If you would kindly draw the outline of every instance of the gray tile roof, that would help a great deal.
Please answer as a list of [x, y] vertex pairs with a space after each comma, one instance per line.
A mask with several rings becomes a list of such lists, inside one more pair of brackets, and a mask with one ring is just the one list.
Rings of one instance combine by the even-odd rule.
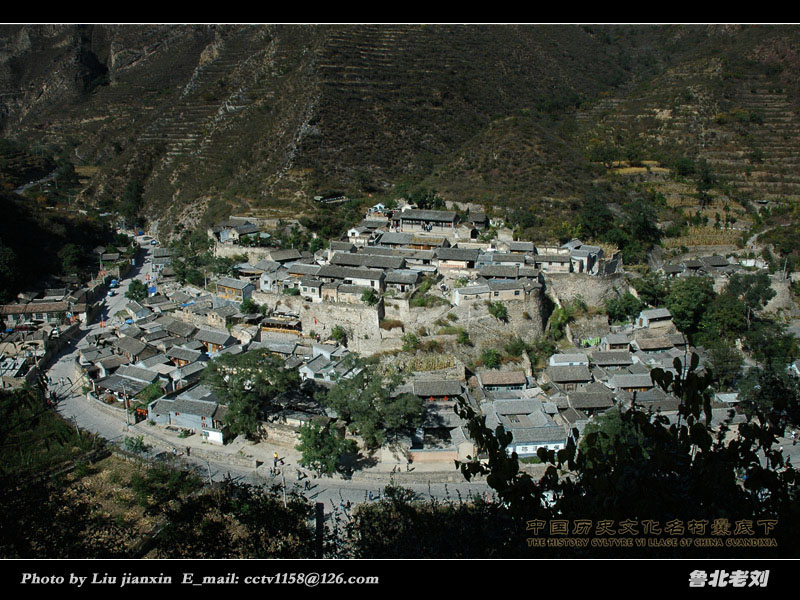
[[513, 431], [513, 439], [514, 443], [532, 443], [536, 442], [543, 443], [566, 442], [567, 438], [567, 433], [563, 427], [555, 425], [543, 426], [517, 430]]
[[522, 283], [518, 281], [490, 280], [487, 284], [491, 291], [498, 291], [521, 290], [525, 288]]
[[383, 271], [378, 269], [358, 268], [345, 267], [333, 265], [322, 266], [317, 274], [318, 278], [343, 279], [362, 279], [378, 281], [385, 276]]
[[509, 251], [514, 252], [535, 252], [535, 246], [533, 242], [527, 241], [513, 241], [508, 243]]
[[461, 296], [475, 295], [490, 294], [490, 289], [488, 285], [472, 285], [460, 288], [456, 288], [456, 292]]
[[416, 284], [421, 278], [419, 271], [409, 270], [393, 270], [387, 272], [385, 282], [388, 284]]
[[117, 375], [131, 379], [151, 383], [157, 379], [157, 373], [148, 369], [132, 365], [122, 365], [116, 372]]
[[270, 257], [272, 261], [279, 262], [286, 262], [292, 260], [297, 260], [303, 257], [298, 249], [286, 249], [284, 250], [274, 250], [270, 252]]
[[669, 310], [665, 308], [656, 308], [654, 309], [649, 309], [641, 311], [641, 317], [649, 319], [664, 319], [673, 318]]
[[124, 337], [117, 340], [113, 345], [122, 352], [133, 355], [138, 355], [147, 348], [147, 344], [137, 339], [128, 337]]
[[115, 374], [97, 381], [95, 385], [99, 388], [109, 390], [113, 392], [122, 393], [129, 397], [137, 394], [150, 384], [146, 382], [128, 378]]
[[479, 276], [486, 278], [493, 278], [514, 279], [518, 278], [519, 271], [518, 270], [518, 266], [514, 265], [484, 265], [479, 268]]
[[452, 247], [454, 248], [439, 248], [435, 251], [436, 257], [440, 260], [451, 260], [460, 261], [475, 262], [480, 254], [480, 250], [476, 249], [462, 248]]
[[414, 237], [411, 233], [395, 232], [384, 232], [377, 241], [378, 244], [385, 245], [407, 245]]
[[591, 409], [608, 408], [614, 406], [613, 394], [611, 390], [607, 390], [604, 392], [587, 392], [578, 390], [567, 394], [569, 405], [574, 409], [582, 410], [583, 409]]
[[407, 220], [419, 220], [433, 222], [454, 222], [457, 218], [456, 211], [421, 210], [423, 209], [409, 209], [393, 216], [394, 219]]
[[423, 397], [440, 397], [447, 396], [452, 397], [462, 395], [462, 386], [460, 381], [454, 380], [415, 380], [413, 383], [413, 393], [418, 396]]
[[666, 337], [654, 337], [652, 338], [642, 338], [636, 339], [632, 344], [643, 351], [674, 348], [674, 344]]
[[320, 269], [320, 265], [315, 264], [299, 263], [293, 263], [287, 267], [289, 275], [305, 275], [312, 276], [317, 275]]
[[244, 290], [248, 286], [254, 285], [248, 281], [226, 277], [222, 277], [217, 281], [217, 285], [229, 288], [240, 290]]
[[591, 375], [587, 366], [581, 365], [576, 366], [547, 366], [547, 372], [553, 382], [558, 383], [570, 383], [591, 381]]
[[525, 385], [527, 381], [525, 373], [522, 371], [488, 371], [479, 375], [479, 379], [484, 386]]
[[591, 358], [593, 363], [599, 366], [624, 366], [632, 364], [633, 360], [630, 352], [618, 350], [620, 351], [596, 351], [592, 353]]
[[615, 374], [609, 382], [612, 387], [617, 388], [626, 388], [653, 387], [653, 383], [649, 371], [648, 373], [636, 374]]
[[201, 351], [176, 346], [172, 346], [166, 353], [167, 358], [174, 358], [180, 360], [184, 360], [189, 362], [193, 362], [200, 359], [202, 355]]
[[368, 254], [360, 254], [336, 252], [329, 262], [334, 265], [386, 269], [402, 269], [405, 265], [405, 259], [398, 256], [392, 256]]
[[206, 329], [199, 329], [194, 335], [194, 339], [204, 342], [206, 342], [218, 345], [224, 345], [232, 342], [234, 340], [227, 331], [222, 331]]

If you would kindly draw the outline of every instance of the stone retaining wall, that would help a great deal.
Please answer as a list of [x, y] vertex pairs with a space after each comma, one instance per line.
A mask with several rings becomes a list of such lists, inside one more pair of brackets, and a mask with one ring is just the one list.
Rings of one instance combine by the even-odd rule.
[[625, 273], [620, 273], [604, 276], [595, 276], [584, 273], [550, 273], [545, 276], [547, 293], [557, 305], [574, 300], [580, 296], [588, 306], [604, 306], [604, 299], [623, 295], [629, 288]]

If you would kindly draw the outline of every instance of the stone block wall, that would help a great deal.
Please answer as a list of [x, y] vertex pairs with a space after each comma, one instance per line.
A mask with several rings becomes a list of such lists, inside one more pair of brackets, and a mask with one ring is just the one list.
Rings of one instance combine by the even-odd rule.
[[625, 274], [621, 273], [605, 276], [595, 276], [584, 273], [550, 273], [545, 276], [548, 296], [558, 305], [571, 301], [580, 296], [588, 306], [604, 306], [604, 299], [620, 296], [629, 290], [629, 286]]

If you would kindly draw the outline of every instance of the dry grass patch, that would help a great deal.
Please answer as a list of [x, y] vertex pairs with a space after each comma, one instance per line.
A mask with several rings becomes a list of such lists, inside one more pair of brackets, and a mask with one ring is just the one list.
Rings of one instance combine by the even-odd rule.
[[136, 504], [134, 493], [129, 486], [134, 474], [141, 474], [147, 469], [146, 465], [121, 459], [113, 455], [92, 466], [90, 473], [81, 477], [74, 473], [69, 476], [71, 482], [68, 489], [72, 491], [79, 491], [83, 498], [91, 504], [99, 514], [113, 518], [121, 517], [127, 522], [137, 521], [139, 525], [138, 529], [148, 531], [154, 519], [146, 515], [143, 509]]
[[683, 246], [689, 247], [696, 246], [723, 245], [734, 245], [741, 235], [740, 231], [729, 229], [717, 229], [713, 227], [690, 227], [688, 235], [672, 238], [666, 238], [662, 241], [665, 248], [677, 248]]

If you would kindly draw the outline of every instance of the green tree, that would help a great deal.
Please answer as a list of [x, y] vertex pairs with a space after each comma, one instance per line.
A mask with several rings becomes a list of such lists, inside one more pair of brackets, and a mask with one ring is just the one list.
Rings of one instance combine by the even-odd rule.
[[708, 162], [704, 159], [700, 159], [697, 163], [697, 178], [696, 187], [700, 204], [702, 210], [711, 198], [708, 192], [712, 189], [717, 182], [716, 177], [712, 171]]
[[699, 323], [700, 333], [698, 337], [704, 344], [709, 345], [723, 339], [732, 344], [747, 328], [747, 308], [743, 302], [728, 292], [724, 292], [716, 298], [714, 302], [708, 305]]
[[145, 508], [149, 513], [159, 513], [163, 511], [169, 501], [197, 490], [202, 487], [202, 483], [197, 474], [189, 470], [178, 469], [164, 464], [156, 464], [147, 469], [144, 473], [134, 473], [131, 479], [131, 488], [138, 504]]
[[673, 167], [676, 175], [683, 177], [692, 176], [695, 172], [695, 161], [688, 157], [680, 157], [675, 160]]
[[516, 357], [522, 356], [522, 354], [528, 350], [528, 346], [522, 338], [518, 337], [514, 337], [504, 346], [504, 350], [509, 356]]
[[620, 153], [617, 147], [610, 142], [596, 141], [589, 146], [588, 153], [589, 160], [593, 162], [598, 162], [604, 165], [608, 169], [612, 169], [614, 161], [619, 159]]
[[496, 301], [489, 304], [488, 308], [489, 314], [490, 314], [497, 319], [502, 322], [508, 322], [508, 311], [506, 306], [500, 301]]
[[588, 197], [578, 214], [578, 223], [583, 234], [593, 239], [600, 239], [614, 224], [613, 214], [607, 206], [603, 198]]
[[331, 338], [340, 344], [345, 345], [347, 344], [347, 335], [344, 328], [339, 325], [335, 325], [331, 331]]
[[256, 313], [261, 312], [261, 307], [251, 298], [246, 298], [240, 305], [241, 312], [245, 314], [252, 314]]
[[661, 273], [652, 273], [652, 272], [642, 277], [638, 277], [632, 280], [631, 284], [642, 301], [648, 306], [658, 307], [664, 305], [664, 300], [669, 292], [669, 283]]
[[584, 429], [579, 442], [578, 451], [583, 455], [586, 468], [593, 468], [598, 467], [612, 459], [619, 459], [622, 453], [629, 453], [625, 460], [632, 464], [638, 461], [646, 462], [649, 458], [648, 450], [653, 450], [644, 446], [647, 442], [641, 430], [631, 421], [624, 418], [619, 408], [612, 408], [589, 422]]
[[712, 280], [707, 277], [688, 277], [672, 281], [670, 289], [665, 299], [665, 304], [671, 313], [675, 324], [679, 330], [690, 336], [694, 334], [699, 330], [700, 322], [707, 308], [715, 297]]
[[629, 321], [639, 314], [644, 307], [641, 301], [632, 294], [626, 291], [623, 295], [617, 298], [609, 298], [604, 301], [605, 307], [611, 323]]
[[148, 294], [146, 285], [138, 279], [133, 279], [130, 283], [128, 289], [125, 294], [125, 297], [133, 301], [139, 302], [147, 298], [147, 294]]
[[299, 437], [300, 441], [297, 448], [302, 453], [301, 464], [318, 472], [325, 475], [333, 475], [338, 469], [342, 457], [349, 454], [358, 454], [358, 445], [353, 439], [346, 439], [344, 432], [329, 423], [327, 424], [316, 423], [312, 421], [305, 424], [299, 429]]
[[782, 368], [777, 368], [772, 363], [762, 367], [751, 368], [740, 384], [739, 404], [748, 417], [759, 420], [763, 424], [769, 424], [782, 435], [787, 425], [800, 426], [800, 400], [798, 396], [798, 383]]
[[628, 204], [625, 208], [627, 219], [627, 225], [632, 241], [639, 242], [648, 250], [659, 243], [661, 238], [661, 232], [657, 225], [658, 221], [657, 215], [654, 209], [649, 203], [644, 200], [637, 200]]
[[127, 183], [120, 200], [120, 212], [128, 225], [141, 225], [140, 211], [142, 202], [143, 184], [139, 179], [131, 179]]
[[364, 360], [353, 353], [344, 358], [343, 371], [349, 373], [344, 377], [339, 377], [333, 387], [319, 398], [320, 402], [336, 411], [337, 415], [347, 424], [348, 430], [361, 436], [368, 448], [372, 449], [380, 447], [391, 434], [416, 427], [421, 421], [424, 410], [422, 402], [418, 397], [408, 393], [397, 393], [396, 391], [403, 381], [402, 375], [395, 368], [382, 366], [374, 362]]
[[720, 389], [732, 389], [736, 383], [742, 376], [742, 369], [744, 364], [744, 360], [742, 354], [723, 339], [718, 339], [707, 345], [708, 355], [708, 365], [714, 377], [714, 381]]
[[420, 347], [420, 341], [418, 337], [410, 332], [403, 335], [402, 340], [402, 350], [405, 352], [412, 352], [416, 350]]
[[496, 369], [500, 367], [501, 361], [501, 357], [500, 353], [496, 350], [492, 348], [486, 348], [481, 352], [480, 359], [482, 364], [487, 368], [492, 369]]
[[771, 281], [766, 273], [762, 272], [755, 274], [743, 274], [737, 273], [732, 275], [726, 287], [726, 292], [739, 299], [743, 302], [747, 309], [747, 324], [749, 329], [752, 320], [752, 316], [754, 312], [763, 309], [770, 300], [776, 296], [776, 292], [771, 286]]
[[2, 244], [2, 240], [0, 240], [0, 302], [4, 302], [10, 300], [14, 295], [15, 282], [17, 278], [16, 267], [16, 254], [12, 249]]
[[473, 345], [468, 332], [464, 329], [460, 329], [457, 335], [457, 342], [462, 345], [469, 346]]
[[[508, 518], [522, 521], [577, 518], [616, 520], [630, 519], [632, 515], [645, 515], [654, 520], [711, 520], [723, 513], [731, 520], [773, 519], [778, 526], [773, 534], [779, 547], [765, 552], [789, 557], [797, 552], [800, 510], [796, 470], [773, 444], [781, 429], [768, 420], [751, 420], [732, 431], [729, 419], [712, 427], [710, 375], [697, 373], [698, 357], [693, 355], [687, 369], [676, 359], [675, 366], [680, 378], [659, 369], [651, 371], [655, 383], [680, 400], [678, 419], [674, 421], [634, 406], [619, 413], [621, 436], [615, 437], [592, 432], [583, 436], [580, 453], [572, 439], [562, 451], [539, 449], [538, 456], [546, 466], [544, 474], [534, 477], [520, 468], [518, 455], [508, 449], [513, 437], [500, 426], [492, 432], [468, 405], [461, 403], [458, 413], [468, 421], [467, 429], [482, 456], [457, 463], [467, 480], [482, 474], [507, 509]], [[649, 549], [623, 551], [617, 555], [708, 557], [708, 547], [691, 550]], [[715, 551], [719, 556], [732, 555], [741, 550], [721, 547]]]
[[367, 288], [362, 294], [361, 298], [362, 302], [363, 302], [369, 306], [375, 306], [379, 302], [380, 298], [373, 288]]
[[83, 251], [79, 246], [73, 243], [68, 243], [61, 248], [58, 253], [58, 256], [61, 261], [62, 273], [67, 275], [71, 274], [78, 273], [84, 258]]
[[285, 492], [277, 486], [268, 487], [252, 485], [228, 479], [220, 483], [184, 498], [178, 503], [167, 503], [164, 512], [164, 523], [153, 540], [153, 553], [156, 558], [230, 558], [239, 559], [276, 558], [293, 559], [314, 557], [314, 529], [308, 524], [313, 521], [314, 505], [294, 491]]
[[269, 411], [274, 408], [276, 399], [279, 395], [299, 388], [300, 381], [297, 369], [285, 369], [282, 361], [262, 350], [253, 350], [240, 355], [224, 354], [209, 362], [202, 375], [203, 381], [212, 388], [220, 399], [221, 403], [227, 405], [228, 409], [225, 420], [225, 426], [233, 435], [244, 435], [250, 439], [260, 439], [261, 423]]
[[744, 334], [744, 341], [745, 349], [762, 365], [772, 364], [785, 367], [793, 361], [798, 354], [797, 339], [787, 329], [786, 325], [768, 320], [754, 322]]

